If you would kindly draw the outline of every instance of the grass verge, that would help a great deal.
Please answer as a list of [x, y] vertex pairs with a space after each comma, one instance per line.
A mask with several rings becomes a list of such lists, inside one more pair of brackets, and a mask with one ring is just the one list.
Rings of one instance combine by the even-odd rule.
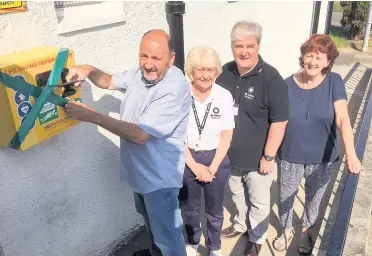
[[[347, 32], [344, 31], [340, 29], [341, 30], [331, 30], [329, 34], [333, 41], [337, 47], [338, 48], [352, 48], [359, 51], [362, 51], [363, 43], [363, 39], [357, 40], [350, 40], [349, 41]], [[371, 33], [369, 41], [368, 50], [367, 52], [371, 53], [372, 51], [372, 43], [371, 39], [372, 35]]]
[[333, 12], [343, 12], [343, 8], [341, 6], [339, 1], [335, 1], [333, 7]]

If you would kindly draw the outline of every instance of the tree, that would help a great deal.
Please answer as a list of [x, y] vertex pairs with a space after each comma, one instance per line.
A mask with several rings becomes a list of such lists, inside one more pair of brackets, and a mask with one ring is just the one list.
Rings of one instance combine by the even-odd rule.
[[343, 8], [343, 15], [341, 20], [341, 24], [343, 28], [347, 29], [349, 33], [350, 39], [357, 40], [362, 37], [364, 28], [367, 21], [368, 17], [369, 2], [353, 1], [341, 1], [340, 4]]

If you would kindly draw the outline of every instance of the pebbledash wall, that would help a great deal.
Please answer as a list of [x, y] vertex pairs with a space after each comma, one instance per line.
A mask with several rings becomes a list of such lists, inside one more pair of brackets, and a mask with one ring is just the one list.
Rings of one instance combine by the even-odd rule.
[[[0, 242], [6, 256], [50, 256], [54, 255], [73, 256], [109, 255], [132, 231], [142, 224], [142, 218], [135, 213], [131, 189], [119, 180], [119, 138], [103, 129], [90, 124], [81, 123], [77, 126], [24, 152], [20, 152], [7, 148], [0, 148]], [[164, 2], [109, 2], [56, 9], [53, 2], [38, 2], [28, 1], [28, 11], [23, 12], [0, 15], [0, 56], [6, 54], [34, 47], [47, 45], [72, 48], [75, 52], [77, 64], [89, 63], [109, 72], [115, 72], [127, 69], [136, 64], [139, 41], [143, 33], [152, 28], [161, 28], [168, 30], [166, 19]], [[278, 68], [281, 74], [285, 77], [298, 70], [299, 47], [310, 34], [313, 9], [313, 2], [229, 2], [225, 1], [213, 2], [186, 2], [186, 12], [184, 19], [185, 53], [194, 45], [208, 45], [214, 47], [224, 63], [232, 59], [229, 40], [230, 30], [234, 23], [242, 19], [250, 19], [259, 22], [263, 27], [261, 54], [266, 61]], [[122, 94], [116, 92], [110, 93], [86, 85], [83, 89], [83, 99], [85, 103], [102, 112], [117, 118]], [[320, 34], [324, 31], [325, 7], [327, 3], [323, 1], [319, 27]]]

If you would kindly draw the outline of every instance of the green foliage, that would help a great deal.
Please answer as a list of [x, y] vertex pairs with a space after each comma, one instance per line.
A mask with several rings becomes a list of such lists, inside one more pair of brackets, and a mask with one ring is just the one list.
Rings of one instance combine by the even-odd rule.
[[341, 1], [340, 4], [343, 9], [343, 16], [341, 20], [341, 24], [343, 28], [347, 29], [349, 33], [350, 39], [358, 40], [362, 36], [365, 25], [367, 21], [368, 17], [369, 2], [353, 1]]

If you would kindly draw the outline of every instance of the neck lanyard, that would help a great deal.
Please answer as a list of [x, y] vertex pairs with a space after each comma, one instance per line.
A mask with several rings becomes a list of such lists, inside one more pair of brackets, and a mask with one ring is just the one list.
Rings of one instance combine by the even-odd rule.
[[192, 97], [192, 106], [195, 118], [195, 119], [199, 133], [199, 140], [201, 139], [201, 135], [206, 123], [207, 118], [209, 113], [212, 102], [209, 102], [207, 106], [206, 113], [205, 111], [204, 117], [201, 125], [199, 119], [197, 112], [195, 104], [194, 97]]

